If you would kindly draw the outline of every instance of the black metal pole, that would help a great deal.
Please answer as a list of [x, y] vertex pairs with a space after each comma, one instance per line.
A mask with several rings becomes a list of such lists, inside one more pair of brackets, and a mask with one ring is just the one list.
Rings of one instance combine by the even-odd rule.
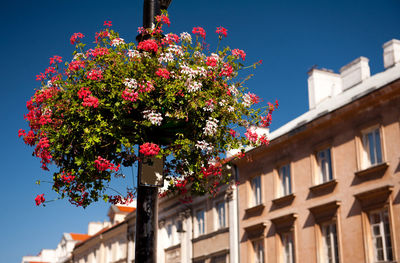
[[[143, 185], [140, 180], [141, 178], [140, 173], [142, 169], [138, 169], [137, 196], [136, 223], [135, 262], [140, 263], [157, 263], [157, 240], [158, 218], [158, 187]], [[161, 14], [160, 5], [159, 0], [144, 0], [143, 15], [143, 28], [153, 28], [154, 22], [154, 17]], [[151, 36], [139, 35], [137, 37], [138, 42], [149, 38]]]

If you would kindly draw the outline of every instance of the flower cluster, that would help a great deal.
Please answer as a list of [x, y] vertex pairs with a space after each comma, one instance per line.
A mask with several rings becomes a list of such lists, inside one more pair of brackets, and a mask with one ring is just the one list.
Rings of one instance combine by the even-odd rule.
[[141, 145], [140, 144], [140, 148], [139, 152], [145, 156], [153, 156], [157, 155], [160, 151], [160, 147], [156, 144], [147, 142]]
[[[112, 29], [112, 21], [105, 21], [103, 30], [95, 33], [90, 46], [81, 42], [85, 36], [81, 33], [74, 33], [69, 40], [75, 46], [71, 58], [64, 62], [60, 56], [52, 56], [48, 67], [36, 75], [39, 86], [26, 104], [27, 112], [24, 116], [29, 126], [29, 130], [19, 129], [18, 134], [28, 146], [33, 146], [33, 155], [39, 158], [43, 170], [49, 170], [50, 163], [54, 169], [52, 188], [63, 198], [67, 197], [72, 204], [84, 207], [101, 199], [114, 203], [125, 203], [131, 197], [109, 196], [107, 188], [112, 178], [119, 174], [120, 165], [130, 166], [148, 156], [165, 158], [165, 174], [169, 191], [181, 194], [184, 201], [189, 201], [192, 194], [215, 194], [218, 188], [232, 180], [229, 173], [222, 172], [222, 162], [219, 158], [229, 149], [268, 144], [268, 138], [257, 134], [253, 126], [268, 127], [272, 119], [272, 112], [278, 107], [277, 103], [263, 107], [257, 104], [262, 100], [248, 89], [242, 81], [247, 68], [256, 68], [261, 62], [245, 66], [246, 53], [241, 49], [226, 47], [211, 50], [205, 41], [206, 31], [203, 27], [194, 27], [191, 32], [172, 33], [164, 32], [162, 27], [171, 23], [167, 13], [156, 17], [157, 22], [154, 28], [138, 28], [144, 40], [137, 44], [126, 41]], [[218, 27], [215, 32], [217, 40], [222, 41], [228, 36], [226, 27]], [[43, 203], [42, 196], [37, 199], [39, 203]], [[242, 136], [237, 129], [246, 131]], [[240, 70], [241, 80], [237, 79]]]
[[111, 161], [105, 159], [100, 156], [98, 156], [97, 160], [94, 161], [94, 164], [97, 170], [100, 171], [104, 171], [109, 170], [113, 171], [118, 172], [119, 168], [120, 168], [120, 164], [119, 164], [116, 166], [110, 162]]
[[37, 195], [35, 199], [35, 202], [37, 206], [38, 206], [43, 203], [45, 202], [44, 194], [39, 194], [41, 195]]

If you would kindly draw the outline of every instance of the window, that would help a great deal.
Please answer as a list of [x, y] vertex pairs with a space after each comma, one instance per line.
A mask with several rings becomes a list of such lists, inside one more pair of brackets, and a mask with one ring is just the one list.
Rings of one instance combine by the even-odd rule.
[[264, 263], [264, 249], [263, 240], [257, 240], [252, 242], [254, 253], [254, 262], [257, 263]]
[[220, 229], [226, 227], [226, 219], [225, 206], [225, 202], [223, 201], [216, 204], [217, 216], [217, 228]]
[[339, 263], [338, 243], [337, 240], [337, 231], [336, 224], [332, 222], [321, 225], [322, 237], [322, 262], [325, 263]]
[[370, 129], [365, 131], [362, 135], [363, 154], [362, 163], [362, 168], [367, 168], [374, 165], [378, 164], [382, 162], [382, 158], [381, 143], [379, 128], [373, 128], [375, 129]]
[[196, 214], [196, 224], [197, 236], [199, 236], [205, 234], [205, 211], [203, 210], [198, 210]]
[[390, 226], [389, 219], [388, 210], [380, 210], [376, 211], [370, 213], [369, 215], [371, 230], [372, 245], [373, 249], [374, 258], [374, 262], [391, 261], [393, 260], [393, 256], [392, 247]]
[[321, 184], [332, 180], [333, 178], [332, 174], [331, 157], [331, 152], [329, 148], [318, 152], [317, 153], [317, 161], [318, 169], [317, 180], [317, 184]]
[[211, 259], [211, 263], [225, 263], [226, 261], [226, 255], [218, 255], [220, 256], [216, 256]]
[[288, 233], [283, 233], [281, 234], [282, 248], [282, 262], [285, 263], [294, 263], [294, 247], [293, 236], [293, 232], [286, 232]]
[[172, 225], [170, 222], [166, 227], [167, 237], [169, 246], [172, 245]]
[[260, 205], [262, 201], [261, 198], [261, 178], [262, 177], [258, 176], [254, 178], [253, 178], [251, 182], [252, 191], [253, 195], [253, 205], [255, 206]]
[[291, 194], [292, 192], [291, 177], [290, 170], [290, 166], [288, 163], [287, 165], [280, 167], [279, 171], [280, 187], [280, 196], [286, 196]]

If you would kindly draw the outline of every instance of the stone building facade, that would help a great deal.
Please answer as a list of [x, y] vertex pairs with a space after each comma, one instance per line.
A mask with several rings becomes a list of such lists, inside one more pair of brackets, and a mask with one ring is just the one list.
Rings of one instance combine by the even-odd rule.
[[309, 94], [309, 111], [276, 130], [270, 134], [270, 145], [248, 150], [246, 157], [234, 162], [240, 181], [238, 188], [239, 214], [240, 262], [270, 263], [317, 262], [400, 262], [400, 91], [400, 40], [391, 40], [384, 45], [384, 71], [371, 77], [367, 58], [361, 57], [341, 68], [339, 74], [327, 70], [313, 69], [309, 72], [308, 84]]

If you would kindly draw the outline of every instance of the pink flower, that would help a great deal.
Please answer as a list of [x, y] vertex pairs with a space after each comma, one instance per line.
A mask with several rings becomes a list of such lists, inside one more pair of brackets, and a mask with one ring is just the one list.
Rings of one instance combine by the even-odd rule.
[[72, 45], [76, 43], [76, 42], [80, 40], [77, 39], [80, 39], [84, 37], [84, 35], [83, 34], [78, 32], [79, 33], [75, 33], [71, 36], [70, 41]]
[[141, 145], [140, 144], [140, 148], [139, 152], [145, 156], [154, 156], [158, 154], [160, 150], [160, 147], [156, 144], [148, 142]]
[[103, 31], [99, 32], [96, 32], [95, 35], [95, 42], [98, 43], [99, 38], [103, 38], [108, 37], [110, 36], [108, 31]]
[[236, 56], [237, 57], [241, 57], [244, 62], [246, 55], [246, 53], [242, 50], [238, 49], [234, 49], [233, 51], [232, 49], [232, 55]]
[[222, 36], [227, 37], [227, 29], [221, 26], [219, 27], [218, 28], [217, 26], [216, 33], [219, 34], [220, 39]]
[[92, 94], [92, 93], [89, 89], [88, 87], [82, 87], [78, 92], [78, 96], [80, 99], [85, 98]]
[[201, 27], [194, 27], [192, 31], [193, 34], [200, 36], [205, 39], [206, 35], [206, 34], [205, 30]]
[[111, 27], [112, 25], [112, 21], [104, 21], [104, 26], [106, 26]]
[[169, 79], [170, 75], [170, 73], [167, 69], [163, 68], [159, 68], [156, 72], [155, 74], [160, 77], [162, 77], [166, 79]]
[[35, 199], [36, 205], [39, 206], [40, 204], [45, 202], [44, 194], [40, 194], [42, 195], [37, 195], [37, 197]]
[[246, 131], [245, 135], [250, 142], [255, 143], [257, 142], [258, 138], [258, 137], [257, 133], [250, 129], [247, 129], [247, 133]]

